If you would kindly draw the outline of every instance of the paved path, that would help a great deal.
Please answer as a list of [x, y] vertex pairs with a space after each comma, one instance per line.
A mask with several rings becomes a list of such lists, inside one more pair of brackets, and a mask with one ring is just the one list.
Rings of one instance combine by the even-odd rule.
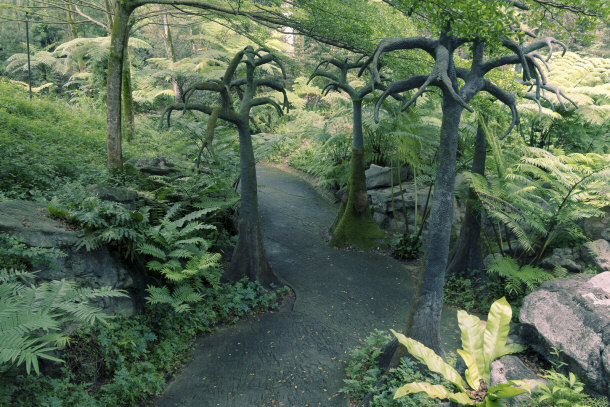
[[[293, 312], [268, 313], [219, 329], [215, 334], [199, 338], [196, 342], [193, 359], [168, 387], [163, 397], [155, 402], [158, 407], [190, 406], [259, 407], [348, 406], [347, 398], [336, 391], [342, 387], [345, 363], [350, 351], [375, 328], [400, 330], [404, 326], [413, 292], [413, 271], [393, 259], [374, 253], [338, 250], [327, 247], [323, 237], [325, 228], [333, 221], [336, 209], [324, 201], [301, 179], [275, 168], [258, 167], [260, 211], [267, 254], [272, 268], [292, 286], [297, 296]], [[456, 337], [455, 312], [445, 312], [448, 318], [443, 321], [444, 337]]]

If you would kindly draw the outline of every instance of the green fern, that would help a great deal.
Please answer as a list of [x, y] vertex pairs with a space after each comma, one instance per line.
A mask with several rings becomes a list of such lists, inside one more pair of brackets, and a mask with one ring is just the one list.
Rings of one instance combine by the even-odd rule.
[[545, 281], [564, 276], [564, 271], [556, 268], [552, 273], [539, 268], [528, 265], [520, 267], [516, 259], [509, 257], [495, 257], [487, 269], [487, 273], [493, 278], [498, 278], [503, 282], [506, 293], [514, 297], [520, 296], [528, 292], [535, 290], [539, 285]]
[[62, 361], [53, 355], [53, 351], [67, 343], [70, 338], [60, 331], [65, 324], [74, 322], [90, 324], [110, 318], [102, 310], [88, 303], [97, 299], [115, 297], [128, 297], [124, 292], [106, 287], [98, 289], [77, 288], [76, 284], [63, 280], [27, 286], [19, 280], [32, 275], [26, 272], [1, 269], [0, 274], [0, 336], [0, 370], [5, 370], [12, 366], [24, 365], [28, 374], [33, 370], [39, 374], [39, 358], [60, 362]]
[[222, 255], [215, 253], [209, 253], [210, 242], [200, 235], [204, 230], [213, 231], [217, 228], [199, 221], [217, 208], [211, 207], [191, 212], [181, 216], [182, 205], [176, 204], [171, 207], [158, 226], [150, 227], [145, 233], [147, 240], [138, 246], [138, 252], [153, 258], [146, 264], [149, 270], [158, 272], [166, 279], [169, 286], [157, 287], [149, 287], [147, 301], [152, 304], [169, 304], [178, 312], [183, 312], [189, 309], [188, 303], [198, 301], [203, 298], [202, 290], [206, 284], [214, 288], [220, 283], [220, 271], [217, 265]]
[[584, 219], [602, 215], [601, 208], [610, 204], [610, 197], [607, 187], [610, 176], [610, 155], [590, 154], [565, 154], [560, 150], [549, 151], [520, 144], [514, 145], [511, 153], [502, 151], [492, 134], [488, 130], [487, 135], [491, 147], [495, 174], [485, 177], [475, 174], [468, 174], [471, 185], [478, 196], [489, 217], [498, 224], [506, 226], [517, 240], [522, 251], [533, 256], [532, 265], [537, 265], [550, 245], [559, 238], [572, 242], [585, 239], [580, 223]]
[[73, 223], [79, 224], [83, 229], [83, 234], [76, 245], [77, 249], [84, 248], [88, 251], [97, 250], [103, 243], [116, 247], [124, 257], [131, 260], [135, 258], [137, 246], [144, 238], [143, 231], [149, 220], [149, 207], [144, 207], [138, 210], [131, 210], [120, 203], [102, 200], [96, 197], [87, 197], [81, 200], [77, 198], [77, 202], [65, 202], [56, 197], [47, 206], [47, 210], [52, 214], [63, 218]]

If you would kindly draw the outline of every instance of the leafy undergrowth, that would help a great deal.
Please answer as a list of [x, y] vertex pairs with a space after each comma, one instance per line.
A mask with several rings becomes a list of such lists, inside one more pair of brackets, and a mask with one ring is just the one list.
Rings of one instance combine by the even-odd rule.
[[42, 407], [69, 406], [73, 407], [134, 406], [162, 393], [166, 382], [187, 361], [195, 336], [212, 332], [219, 324], [232, 323], [250, 314], [276, 309], [288, 288], [269, 291], [257, 283], [245, 280], [233, 284], [223, 284], [203, 300], [195, 304], [189, 312], [175, 313], [169, 306], [163, 305], [152, 307], [143, 314], [129, 317], [118, 317], [106, 323], [78, 330], [73, 336], [68, 347], [61, 352], [60, 357], [67, 362], [54, 374], [35, 376], [18, 375], [11, 387], [5, 391], [4, 401], [0, 393], [0, 405], [8, 404], [15, 407], [38, 406]]
[[0, 81], [0, 149], [3, 153], [3, 164], [0, 168], [0, 191], [9, 198], [30, 199], [39, 195], [45, 190], [52, 189], [68, 179], [84, 175], [90, 175], [104, 171], [106, 150], [105, 139], [105, 121], [101, 111], [71, 106], [61, 101], [55, 101], [48, 98], [36, 98], [30, 102], [27, 98], [27, 93], [16, 86]]
[[356, 406], [371, 390], [374, 394], [370, 407], [388, 407], [392, 406], [409, 407], [430, 407], [437, 406], [438, 402], [422, 394], [411, 394], [396, 400], [393, 399], [394, 394], [398, 388], [406, 382], [425, 381], [436, 384], [448, 384], [439, 375], [420, 372], [415, 362], [411, 358], [403, 357], [399, 367], [392, 370], [384, 384], [376, 387], [383, 375], [381, 370], [376, 364], [376, 360], [385, 344], [390, 341], [390, 334], [376, 329], [370, 336], [366, 338], [363, 345], [353, 350], [346, 371], [345, 386], [339, 391], [348, 395], [352, 406]]

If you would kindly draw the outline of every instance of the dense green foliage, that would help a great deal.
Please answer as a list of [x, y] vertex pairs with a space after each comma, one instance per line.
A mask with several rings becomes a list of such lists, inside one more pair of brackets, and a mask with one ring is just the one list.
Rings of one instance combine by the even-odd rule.
[[[1, 333], [4, 344], [19, 345], [2, 350], [2, 389], [0, 404], [29, 406], [34, 405], [107, 406], [134, 405], [162, 392], [166, 379], [182, 365], [196, 335], [208, 333], [218, 324], [234, 322], [251, 313], [274, 309], [286, 291], [270, 292], [254, 282], [244, 280], [234, 284], [220, 283], [221, 256], [232, 242], [232, 218], [239, 196], [234, 192], [236, 147], [229, 142], [230, 130], [218, 137], [217, 157], [224, 159], [221, 163], [205, 160], [206, 172], [192, 170], [187, 163], [197, 157], [197, 146], [181, 132], [171, 131], [161, 135], [143, 122], [135, 163], [160, 161], [155, 155], [164, 153], [180, 164], [167, 176], [144, 176], [133, 166], [122, 176], [109, 176], [104, 169], [103, 152], [104, 146], [103, 123], [98, 111], [69, 106], [64, 102], [40, 96], [30, 103], [22, 88], [2, 83], [3, 88], [13, 93], [11, 102], [7, 92], [0, 93], [5, 103], [2, 111], [12, 128], [0, 133], [10, 159], [5, 168], [12, 177], [3, 177], [2, 198], [36, 199], [46, 203], [51, 214], [82, 231], [78, 246], [85, 250], [93, 250], [103, 245], [118, 251], [129, 264], [147, 263], [150, 275], [149, 304], [142, 315], [111, 319], [86, 302], [117, 294], [110, 290], [77, 289], [72, 282], [61, 281], [29, 286], [30, 274], [12, 270], [35, 270], [38, 265], [51, 263], [64, 254], [56, 250], [28, 247], [14, 236], [2, 234], [0, 248], [2, 264], [3, 316]], [[135, 197], [134, 204], [121, 203], [99, 198], [96, 193], [105, 188]], [[41, 376], [30, 376], [18, 368], [20, 364], [38, 371], [37, 357], [65, 363], [57, 365], [45, 364]], [[69, 321], [95, 323], [92, 328], [81, 328], [69, 336], [58, 329]], [[63, 299], [47, 306], [58, 293]], [[49, 130], [48, 122], [56, 124]]]
[[105, 324], [98, 324], [91, 328], [81, 329], [71, 338], [68, 346], [59, 355], [66, 362], [58, 375], [33, 377], [18, 375], [13, 385], [5, 388], [4, 398], [0, 392], [0, 403], [12, 400], [10, 406], [72, 406], [76, 407], [103, 406], [113, 407], [118, 405], [135, 406], [152, 396], [159, 395], [164, 388], [166, 379], [182, 366], [192, 345], [195, 335], [211, 332], [215, 325], [227, 321], [235, 321], [248, 314], [275, 308], [278, 303], [277, 293], [265, 291], [258, 283], [244, 281], [234, 285], [222, 284], [214, 293], [194, 305], [190, 311], [177, 314], [170, 306], [155, 306], [143, 315], [116, 318]]
[[377, 365], [376, 360], [380, 355], [383, 347], [390, 339], [390, 335], [377, 329], [365, 339], [362, 345], [352, 350], [349, 363], [346, 369], [345, 385], [340, 391], [347, 394], [352, 401], [360, 401], [370, 392], [375, 392], [371, 405], [375, 407], [390, 406], [419, 407], [431, 407], [439, 404], [424, 395], [412, 394], [397, 400], [393, 400], [393, 394], [403, 382], [425, 380], [437, 384], [447, 384], [437, 373], [421, 372], [414, 361], [407, 357], [403, 358], [399, 367], [390, 372], [383, 386], [377, 387], [378, 382], [382, 379], [383, 373]]
[[[63, 358], [62, 371], [43, 370], [44, 376], [9, 376], [15, 386], [0, 396], [0, 404], [98, 406], [135, 405], [162, 391], [166, 379], [178, 369], [197, 334], [208, 333], [216, 325], [276, 306], [278, 296], [245, 279], [234, 285], [220, 284], [220, 276], [235, 237], [233, 221], [239, 200], [237, 168], [239, 149], [233, 124], [217, 126], [212, 151], [205, 143], [208, 114], [175, 112], [170, 130], [158, 132], [156, 113], [191, 85], [220, 77], [234, 52], [248, 45], [266, 45], [288, 61], [290, 113], [279, 119], [266, 108], [256, 108], [249, 119], [258, 159], [285, 163], [316, 178], [320, 186], [336, 191], [347, 186], [352, 129], [350, 101], [335, 92], [322, 96], [322, 82], [305, 80], [319, 61], [329, 56], [344, 58], [353, 54], [297, 36], [291, 46], [280, 35], [237, 15], [205, 17], [220, 20], [221, 25], [196, 17], [165, 13], [174, 39], [171, 52], [159, 21], [142, 19], [144, 13], [163, 14], [163, 8], [138, 9], [128, 46], [137, 126], [136, 140], [122, 143], [127, 164], [125, 174], [107, 173], [104, 111], [110, 38], [103, 3], [81, 4], [81, 11], [102, 24], [76, 24], [74, 12], [46, 7], [28, 9], [34, 14], [30, 27], [34, 101], [26, 99], [27, 59], [20, 20], [27, 6], [18, 0], [0, 5], [1, 70], [0, 87], [0, 200], [21, 199], [45, 202], [50, 213], [82, 233], [78, 246], [88, 251], [107, 245], [148, 278], [145, 313], [133, 317], [119, 318], [78, 330], [70, 340], [59, 327], [72, 320], [90, 322], [107, 319], [84, 301], [114, 294], [108, 290], [79, 289], [71, 282], [34, 283], [28, 271], [63, 254], [24, 245], [14, 236], [0, 234], [1, 343], [17, 343], [15, 352], [0, 351], [0, 366], [21, 364], [38, 371], [37, 358]], [[445, 302], [470, 310], [486, 311], [498, 297], [506, 296], [517, 310], [523, 296], [548, 279], [566, 276], [566, 270], [540, 268], [541, 261], [554, 247], [574, 247], [588, 239], [582, 228], [583, 220], [601, 215], [610, 202], [607, 186], [610, 176], [610, 72], [607, 28], [600, 28], [600, 40], [578, 35], [567, 40], [581, 51], [550, 58], [547, 82], [558, 85], [574, 105], [546, 90], [540, 105], [522, 98], [518, 104], [523, 123], [502, 142], [498, 138], [508, 119], [494, 101], [473, 100], [471, 104], [489, 118], [487, 175], [470, 174], [478, 115], [464, 114], [460, 129], [457, 167], [477, 194], [475, 205], [483, 214], [482, 253], [496, 255], [483, 274], [471, 269], [460, 277], [451, 276], [445, 286]], [[506, 35], [527, 42], [526, 30], [535, 24], [542, 35], [555, 34], [559, 25], [581, 34], [593, 23], [593, 14], [608, 17], [608, 3], [602, 0], [561, 0], [568, 6], [547, 14], [548, 1], [523, 0], [533, 11], [528, 13], [507, 8], [505, 0], [414, 1], [309, 0], [287, 1], [215, 1], [247, 10], [270, 10], [290, 19], [305, 33], [335, 45], [370, 53], [382, 38], [438, 34], [451, 19], [454, 34], [487, 38], [491, 58], [503, 52], [499, 40]], [[412, 192], [433, 191], [441, 122], [438, 93], [429, 92], [405, 113], [394, 100], [384, 101], [377, 124], [372, 115], [377, 93], [364, 100], [365, 165], [395, 166], [408, 173], [407, 183], [392, 185], [393, 232], [399, 232], [398, 221], [404, 222], [405, 231], [395, 234], [393, 254], [400, 259], [418, 260], [429, 204], [408, 214], [405, 200]], [[388, 336], [376, 333], [354, 352], [344, 391], [357, 400], [374, 390], [373, 406], [431, 406], [435, 404], [420, 394], [391, 399], [401, 383], [419, 381], [448, 385], [438, 376], [421, 373], [410, 359], [403, 359], [381, 388], [375, 388], [383, 374], [374, 362]], [[548, 372], [549, 385], [535, 393], [533, 405], [589, 404], [576, 377]], [[420, 51], [384, 57], [384, 73], [394, 79], [428, 70], [431, 57]], [[125, 188], [137, 195], [133, 205], [101, 199], [90, 185]], [[513, 84], [516, 73], [506, 70], [487, 77], [523, 97], [526, 88]], [[145, 160], [172, 164], [172, 171], [163, 175], [146, 175], [137, 168]], [[455, 58], [456, 67], [468, 67], [469, 49]], [[61, 291], [65, 298], [54, 306], [39, 307]], [[455, 193], [461, 204], [468, 200], [464, 186]], [[68, 18], [71, 23], [58, 26], [43, 21]], [[568, 12], [581, 8], [589, 14], [575, 17]], [[352, 85], [363, 86], [363, 79], [351, 75]], [[214, 103], [213, 97], [203, 97], [202, 102]]]
[[0, 264], [4, 265], [0, 270], [0, 323], [0, 382], [2, 374], [7, 372], [10, 368], [25, 365], [28, 375], [32, 369], [39, 375], [39, 358], [61, 362], [52, 352], [70, 341], [66, 333], [61, 331], [70, 323], [80, 323], [93, 324], [99, 321], [104, 321], [109, 317], [98, 308], [88, 303], [99, 299], [126, 296], [125, 293], [105, 287], [97, 289], [78, 288], [75, 283], [64, 280], [59, 281], [55, 280], [33, 285], [34, 274], [30, 271], [33, 265], [54, 260], [56, 255], [65, 255], [52, 249], [28, 248], [18, 239], [3, 232], [0, 236]]

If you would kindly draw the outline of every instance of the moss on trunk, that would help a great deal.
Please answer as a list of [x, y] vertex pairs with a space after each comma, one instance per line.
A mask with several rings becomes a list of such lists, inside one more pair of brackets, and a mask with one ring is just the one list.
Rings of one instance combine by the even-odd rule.
[[384, 234], [372, 218], [368, 201], [364, 164], [364, 155], [362, 150], [353, 149], [351, 159], [350, 174], [348, 186], [348, 197], [344, 209], [339, 214], [330, 244], [331, 246], [342, 247], [350, 245], [363, 249], [367, 249], [379, 243], [379, 239], [384, 239]]

